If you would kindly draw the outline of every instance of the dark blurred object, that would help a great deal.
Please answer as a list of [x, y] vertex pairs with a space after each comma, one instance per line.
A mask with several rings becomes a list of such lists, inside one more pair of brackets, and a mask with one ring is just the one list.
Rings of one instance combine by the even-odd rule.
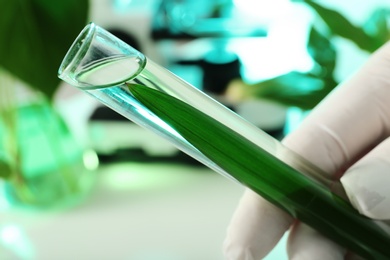
[[152, 22], [152, 38], [156, 40], [167, 39], [190, 39], [208, 37], [261, 37], [266, 35], [265, 28], [255, 24], [248, 23], [236, 17], [235, 12], [234, 5], [231, 0], [200, 0], [196, 1], [190, 0], [162, 0], [160, 5]]
[[241, 78], [240, 71], [241, 64], [238, 58], [235, 54], [222, 49], [222, 52], [220, 49], [216, 49], [208, 53], [200, 63], [200, 65], [203, 70], [203, 91], [219, 95], [223, 95], [228, 85], [233, 79], [237, 79]]
[[212, 45], [212, 50], [206, 50], [204, 56], [195, 60], [187, 59], [172, 61], [182, 65], [195, 65], [200, 67], [203, 71], [202, 86], [196, 86], [211, 94], [221, 95], [225, 92], [226, 88], [231, 80], [241, 78], [241, 63], [237, 55], [231, 52], [227, 47], [231, 40], [238, 38], [246, 38], [265, 37], [267, 34], [267, 29], [265, 25], [249, 19], [243, 19], [242, 14], [236, 7], [232, 0], [201, 0], [197, 1], [187, 0], [162, 0], [152, 20], [152, 38], [155, 40], [182, 40], [203, 39]]
[[200, 88], [204, 91], [209, 94], [216, 95], [223, 95], [225, 92], [227, 87], [231, 81], [237, 79], [241, 79], [241, 62], [236, 54], [225, 49], [223, 45], [219, 48], [215, 47], [217, 48], [206, 53], [202, 59], [198, 60], [180, 60], [176, 63], [182, 66], [198, 66], [202, 72], [199, 76], [202, 77], [201, 84]]
[[77, 35], [86, 24], [89, 7], [89, 1], [85, 0], [69, 0], [49, 1], [31, 0], [29, 1], [1, 1], [0, 22], [0, 66], [16, 77], [20, 79], [32, 87], [41, 91], [51, 98], [59, 85], [60, 81], [57, 76], [57, 70], [64, 56]]
[[210, 43], [213, 49], [205, 52], [204, 56], [196, 60], [190, 60], [188, 59], [172, 61], [182, 65], [197, 65], [203, 70], [202, 86], [196, 86], [209, 93], [219, 95], [223, 94], [231, 80], [240, 78], [241, 63], [237, 55], [231, 52], [227, 47], [231, 40], [239, 38], [265, 37], [267, 34], [267, 29], [265, 25], [252, 20], [244, 19], [232, 0], [201, 0], [197, 1], [187, 0], [162, 0], [152, 20], [152, 38], [155, 40], [181, 40], [204, 39]]
[[143, 51], [141, 48], [141, 47], [137, 38], [133, 35], [121, 29], [115, 28], [107, 28], [109, 29], [105, 29], [117, 37], [131, 46], [135, 49], [141, 52]]

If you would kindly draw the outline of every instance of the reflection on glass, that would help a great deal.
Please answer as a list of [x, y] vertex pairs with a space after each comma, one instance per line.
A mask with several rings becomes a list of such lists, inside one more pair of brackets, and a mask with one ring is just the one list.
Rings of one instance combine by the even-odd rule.
[[[5, 257], [1, 259], [20, 259], [24, 260], [35, 259], [35, 252], [32, 244], [22, 228], [15, 224], [10, 223], [0, 226], [0, 256], [1, 257]], [[1, 249], [4, 248], [4, 250]]]

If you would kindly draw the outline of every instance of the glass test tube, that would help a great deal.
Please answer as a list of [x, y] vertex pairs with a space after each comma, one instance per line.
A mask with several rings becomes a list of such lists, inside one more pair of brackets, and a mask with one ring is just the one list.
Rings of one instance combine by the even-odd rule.
[[[278, 141], [210, 97], [144, 56], [144, 55], [97, 25], [89, 23], [77, 38], [66, 55], [59, 69], [59, 77], [70, 84], [92, 95], [106, 105], [139, 125], [152, 131], [168, 140], [178, 148], [215, 171], [248, 187], [271, 202], [345, 247], [367, 258], [381, 259], [390, 256], [389, 237], [375, 222], [362, 216], [346, 201], [326, 188], [329, 184], [319, 169], [285, 147]], [[177, 119], [175, 114], [186, 115], [187, 120], [183, 117]]]

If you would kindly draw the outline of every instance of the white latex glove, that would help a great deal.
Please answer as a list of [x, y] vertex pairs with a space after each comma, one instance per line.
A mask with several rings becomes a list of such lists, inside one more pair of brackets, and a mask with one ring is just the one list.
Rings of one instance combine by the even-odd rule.
[[[361, 213], [374, 219], [390, 219], [390, 141], [389, 137], [390, 133], [390, 42], [372, 55], [366, 64], [351, 78], [342, 84], [314, 109], [297, 130], [286, 137], [283, 143], [288, 147], [316, 165], [328, 173], [328, 178], [341, 181], [353, 206]], [[341, 247], [307, 226], [295, 220], [251, 191], [247, 190], [242, 198], [230, 224], [224, 246], [224, 252], [227, 260], [253, 260], [261, 259], [269, 253], [286, 231], [290, 231], [287, 245], [288, 259], [317, 259], [344, 259], [348, 252]]]

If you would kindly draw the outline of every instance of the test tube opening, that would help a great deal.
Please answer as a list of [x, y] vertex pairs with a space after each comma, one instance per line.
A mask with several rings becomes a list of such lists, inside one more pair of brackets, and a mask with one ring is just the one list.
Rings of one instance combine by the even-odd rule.
[[85, 90], [90, 89], [109, 87], [121, 84], [137, 76], [144, 67], [146, 63], [146, 59], [144, 55], [107, 31], [92, 23], [90, 23], [83, 29], [70, 48], [60, 66], [58, 73], [59, 78], [74, 86]]
[[58, 77], [63, 80], [73, 85], [77, 86], [78, 84], [77, 80], [73, 77], [78, 66], [79, 66], [78, 61], [84, 56], [88, 49], [92, 41], [92, 39], [96, 29], [96, 25], [94, 23], [90, 23], [82, 30], [73, 43], [66, 54], [60, 65], [58, 72]]

